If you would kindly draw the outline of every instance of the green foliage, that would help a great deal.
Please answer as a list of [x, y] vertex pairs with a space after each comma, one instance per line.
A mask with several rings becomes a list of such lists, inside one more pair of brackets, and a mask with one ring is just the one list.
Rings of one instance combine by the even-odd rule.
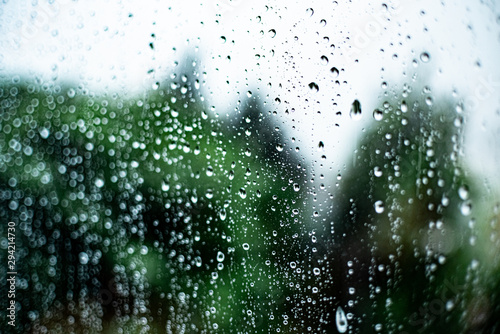
[[202, 332], [205, 327], [210, 333], [249, 331], [271, 325], [266, 314], [270, 307], [281, 313], [285, 304], [276, 297], [286, 294], [284, 285], [275, 285], [275, 279], [283, 274], [280, 269], [269, 265], [281, 262], [282, 242], [271, 233], [283, 228], [283, 214], [272, 202], [294, 202], [289, 177], [301, 178], [293, 159], [286, 154], [280, 155], [263, 143], [275, 145], [282, 140], [280, 133], [269, 132], [273, 121], [261, 111], [258, 99], [243, 103], [240, 125], [221, 120], [206, 108], [201, 99], [198, 79], [184, 74], [141, 97], [125, 97], [111, 93], [98, 96], [84, 87], [59, 86], [53, 83], [5, 83], [2, 88], [1, 157], [1, 219], [15, 221], [20, 228], [19, 247], [24, 250], [18, 261], [19, 270], [26, 285], [20, 292], [20, 313], [26, 330], [43, 327], [61, 331], [69, 325], [76, 332], [123, 329], [127, 332]]

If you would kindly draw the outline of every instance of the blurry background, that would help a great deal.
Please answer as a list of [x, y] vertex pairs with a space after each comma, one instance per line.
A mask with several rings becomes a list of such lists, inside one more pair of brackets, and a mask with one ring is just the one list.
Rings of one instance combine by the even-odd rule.
[[[496, 60], [500, 51], [499, 4], [488, 1], [440, 3], [426, 1], [346, 2], [222, 1], [169, 3], [161, 2], [44, 0], [40, 1], [4, 1], [0, 6], [0, 201], [2, 264], [7, 260], [7, 221], [17, 224], [17, 326], [13, 332], [294, 333], [436, 332], [493, 333], [498, 330], [500, 270], [498, 151], [500, 72]], [[2, 283], [8, 270], [2, 266]]]

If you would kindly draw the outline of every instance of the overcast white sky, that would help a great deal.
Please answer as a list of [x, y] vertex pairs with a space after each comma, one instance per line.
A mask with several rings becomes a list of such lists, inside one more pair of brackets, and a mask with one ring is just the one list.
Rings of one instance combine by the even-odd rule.
[[[467, 118], [467, 158], [476, 170], [496, 182], [495, 174], [500, 160], [498, 140], [500, 133], [500, 68], [498, 64], [500, 53], [500, 24], [498, 5], [493, 1], [447, 1], [445, 6], [435, 1], [385, 1], [386, 7], [379, 1], [311, 1], [307, 2], [222, 0], [214, 1], [80, 1], [65, 0], [11, 1], [0, 5], [0, 74], [5, 77], [16, 75], [40, 75], [78, 83], [84, 82], [92, 89], [106, 89], [134, 93], [165, 79], [172, 73], [174, 60], [181, 62], [188, 52], [201, 60], [202, 71], [206, 71], [205, 97], [218, 113], [224, 114], [233, 108], [236, 100], [245, 96], [247, 91], [269, 96], [270, 108], [277, 108], [288, 138], [296, 137], [305, 157], [314, 161], [324, 154], [315, 148], [320, 140], [325, 143], [326, 164], [335, 173], [341, 168], [362, 130], [371, 121], [382, 81], [398, 86], [404, 80], [403, 72], [412, 69], [428, 81], [436, 93], [451, 95], [454, 89], [469, 107]], [[353, 121], [349, 116], [349, 108], [354, 99], [360, 99], [364, 111], [361, 121]], [[419, 59], [422, 52], [430, 53], [430, 61], [426, 63]], [[330, 71], [330, 67], [338, 67], [340, 74], [336, 79]], [[318, 93], [307, 86], [312, 82], [319, 84]], [[295, 113], [286, 116], [282, 111], [295, 108]], [[281, 101], [280, 106], [271, 103], [277, 96]], [[411, 67], [413, 59], [417, 60], [418, 68]], [[344, 114], [340, 117], [334, 115], [339, 109]], [[154, 51], [148, 46], [153, 41]]]

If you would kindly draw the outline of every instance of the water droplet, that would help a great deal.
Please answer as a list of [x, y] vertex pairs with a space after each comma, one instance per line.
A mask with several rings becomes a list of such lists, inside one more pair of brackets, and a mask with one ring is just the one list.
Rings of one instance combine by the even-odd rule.
[[243, 199], [245, 199], [247, 195], [247, 194], [244, 188], [240, 188], [239, 191], [239, 196]]
[[143, 245], [140, 250], [140, 254], [144, 255], [148, 254], [148, 247], [145, 245]]
[[206, 171], [206, 175], [210, 177], [213, 176], [214, 173], [213, 168], [212, 166], [208, 166]]
[[404, 114], [405, 113], [408, 111], [408, 107], [406, 101], [402, 101], [401, 106], [401, 110]]
[[42, 128], [40, 132], [40, 134], [43, 139], [47, 139], [50, 134], [49, 130], [46, 128]]
[[374, 206], [376, 213], [381, 214], [379, 213], [383, 213], [385, 209], [384, 204], [381, 200], [379, 200], [375, 202]]
[[429, 53], [425, 52], [422, 52], [420, 56], [420, 60], [424, 63], [426, 63], [430, 61], [430, 57]]
[[226, 41], [226, 37], [225, 36], [221, 36], [220, 39], [221, 43], [225, 43]]
[[335, 320], [336, 318], [336, 323], [337, 329], [339, 333], [344, 333], [346, 332], [348, 328], [348, 324], [346, 316], [344, 310], [339, 306], [336, 311], [336, 315]]
[[314, 276], [315, 275], [320, 275], [320, 269], [316, 267], [316, 268], [313, 269]]
[[103, 180], [99, 178], [98, 177], [95, 181], [95, 184], [98, 188], [102, 188], [104, 185], [104, 180]]
[[276, 35], [276, 30], [274, 29], [270, 29], [268, 32], [271, 38], [274, 38]]
[[89, 258], [88, 254], [84, 252], [80, 252], [79, 255], [79, 260], [82, 265], [84, 265], [88, 263], [89, 259]]
[[381, 121], [383, 118], [383, 112], [381, 110], [377, 109], [375, 109], [373, 113], [373, 116], [376, 121]]
[[209, 199], [213, 198], [213, 191], [212, 189], [208, 189], [205, 194], [205, 196]]
[[310, 84], [308, 85], [310, 89], [316, 92], [320, 91], [319, 90], [319, 86], [314, 82], [310, 82], [312, 83], [308, 83]]
[[321, 64], [326, 66], [327, 65], [329, 61], [327, 57], [323, 55], [320, 59], [321, 59]]
[[330, 70], [330, 71], [333, 75], [335, 79], [336, 78], [339, 76], [339, 71], [336, 67], [332, 67]]
[[249, 250], [250, 247], [248, 243], [243, 243], [242, 247], [243, 247], [244, 250]]
[[471, 214], [472, 206], [470, 202], [471, 201], [466, 201], [462, 203], [460, 207], [461, 214], [464, 216], [467, 216]]
[[277, 143], [276, 148], [278, 152], [282, 152], [283, 150], [283, 145], [282, 144], [278, 144]]
[[225, 258], [225, 256], [223, 252], [219, 251], [218, 250], [217, 257], [217, 261], [219, 262], [223, 262]]
[[306, 11], [306, 13], [309, 13], [311, 17], [314, 13], [314, 12], [313, 8], [308, 8]]
[[375, 166], [377, 167], [374, 167], [374, 175], [377, 177], [381, 177], [383, 174], [382, 170], [379, 166]]
[[169, 190], [170, 186], [168, 185], [170, 184], [164, 181], [162, 181], [161, 189], [165, 192]]
[[300, 189], [300, 187], [298, 183], [294, 183], [293, 186], [294, 191], [298, 192]]
[[469, 190], [467, 185], [463, 185], [459, 187], [458, 192], [459, 197], [463, 200], [467, 200], [469, 197]]
[[350, 116], [353, 120], [357, 120], [361, 119], [362, 113], [361, 106], [360, 102], [356, 99], [352, 104], [350, 112]]

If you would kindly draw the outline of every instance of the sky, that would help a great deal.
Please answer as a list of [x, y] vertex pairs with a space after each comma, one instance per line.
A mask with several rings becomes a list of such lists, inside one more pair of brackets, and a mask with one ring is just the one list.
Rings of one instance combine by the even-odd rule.
[[[248, 94], [259, 94], [269, 110], [278, 110], [276, 121], [288, 139], [285, 148], [299, 146], [304, 157], [309, 160], [317, 173], [336, 175], [342, 169], [363, 132], [373, 122], [372, 111], [377, 107], [383, 82], [395, 90], [414, 76], [428, 84], [437, 96], [454, 96], [464, 104], [465, 133], [464, 160], [477, 173], [493, 184], [500, 185], [496, 173], [500, 158], [500, 151], [497, 144], [500, 133], [500, 68], [497, 61], [500, 50], [500, 6], [494, 1], [366, 1], [263, 1], [224, 0], [210, 1], [83, 1], [63, 0], [9, 1], [0, 4], [0, 75], [6, 78], [17, 76], [36, 76], [81, 84], [95, 90], [116, 91], [132, 95], [168, 78], [188, 55], [193, 56], [204, 75], [203, 94], [215, 112], [225, 115], [235, 109], [237, 99], [244, 100]], [[348, 114], [354, 99], [360, 100], [363, 112], [360, 120], [354, 120]], [[324, 149], [318, 150], [319, 141], [324, 142]]]

